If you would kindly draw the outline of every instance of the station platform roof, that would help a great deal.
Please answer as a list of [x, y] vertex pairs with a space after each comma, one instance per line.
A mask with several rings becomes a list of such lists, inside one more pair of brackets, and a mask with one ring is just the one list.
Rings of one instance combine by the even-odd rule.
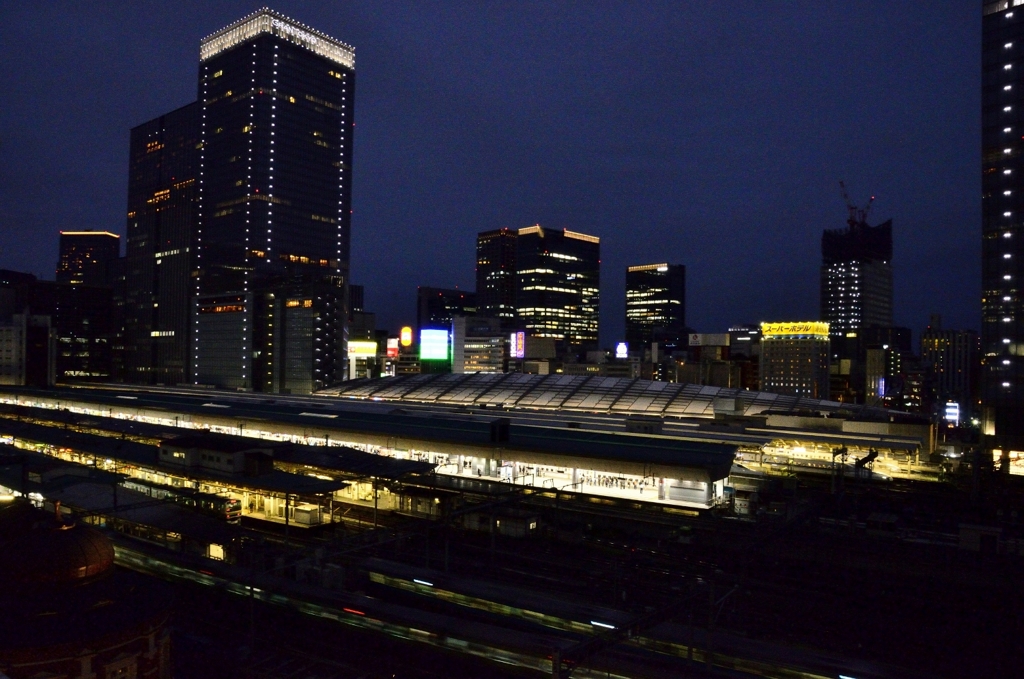
[[406, 375], [383, 378], [353, 380], [319, 392], [317, 395], [388, 401], [430, 403], [479, 407], [557, 409], [565, 411], [598, 412], [666, 417], [714, 417], [716, 411], [726, 410], [748, 416], [770, 412], [775, 414], [804, 412], [845, 413], [855, 416], [889, 416], [892, 412], [885, 409], [796, 396], [729, 388], [612, 377], [549, 374], [539, 375], [516, 373], [475, 373], [463, 374]]
[[[390, 447], [400, 443], [404, 448], [505, 459], [515, 459], [526, 462], [698, 480], [716, 480], [726, 477], [737, 452], [737, 444], [686, 435], [659, 436], [558, 426], [538, 426], [508, 421], [500, 411], [446, 412], [383, 402], [317, 397], [289, 397], [196, 390], [133, 390], [129, 392], [109, 387], [28, 392], [25, 403], [44, 398], [51, 406], [56, 403], [91, 404], [93, 408], [133, 414], [134, 419], [187, 417], [193, 424], [204, 423], [255, 431], [261, 428], [331, 439], [360, 441]], [[585, 466], [600, 460], [600, 466]]]
[[[11, 436], [41, 444], [64, 448], [100, 459], [108, 459], [173, 475], [187, 477], [201, 482], [235, 486], [256, 491], [305, 495], [313, 495], [329, 493], [349, 486], [345, 481], [320, 479], [312, 476], [275, 470], [255, 476], [225, 473], [194, 467], [182, 467], [158, 463], [157, 446], [33, 423], [0, 418], [0, 436]], [[247, 439], [252, 448], [253, 439]]]

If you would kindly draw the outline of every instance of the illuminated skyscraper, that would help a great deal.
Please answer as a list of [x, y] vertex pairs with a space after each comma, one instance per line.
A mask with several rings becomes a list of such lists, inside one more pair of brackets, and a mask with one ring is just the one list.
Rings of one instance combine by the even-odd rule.
[[477, 238], [476, 295], [479, 315], [502, 319], [508, 327], [510, 321], [516, 317], [516, 249], [517, 231], [504, 228], [480, 233]]
[[340, 381], [344, 377], [349, 273], [354, 77], [354, 48], [311, 28], [265, 8], [203, 39], [200, 49], [199, 97], [199, 165], [196, 300], [193, 322], [193, 378], [195, 382], [263, 391], [309, 391]]
[[685, 266], [661, 263], [627, 267], [626, 281], [625, 333], [627, 342], [633, 351], [649, 346], [652, 341], [679, 346], [686, 332], [685, 319]]
[[983, 4], [982, 41], [982, 292], [981, 374], [982, 426], [987, 450], [997, 450], [1005, 462], [1014, 450], [1024, 457], [1024, 311], [1021, 282], [1024, 277], [1024, 145], [1024, 8], [1016, 1], [1002, 0]]
[[845, 338], [848, 333], [854, 333], [871, 326], [892, 327], [892, 304], [893, 294], [892, 271], [892, 220], [874, 227], [869, 226], [866, 222], [851, 220], [848, 228], [824, 231], [821, 244], [822, 257], [820, 299], [821, 319], [829, 322], [833, 338]]
[[559, 231], [535, 225], [518, 230], [516, 255], [517, 283], [516, 297], [518, 324], [532, 336], [554, 338], [563, 350], [577, 351], [597, 348], [598, 340], [600, 270], [600, 238], [568, 230]]

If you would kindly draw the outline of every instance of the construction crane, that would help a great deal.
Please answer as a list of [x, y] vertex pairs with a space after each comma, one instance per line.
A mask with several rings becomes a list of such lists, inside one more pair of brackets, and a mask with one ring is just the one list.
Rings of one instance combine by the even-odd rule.
[[851, 228], [861, 225], [867, 225], [867, 218], [874, 200], [876, 196], [871, 196], [864, 208], [859, 208], [854, 204], [849, 195], [843, 181], [839, 181], [840, 190], [847, 207], [849, 216], [847, 221]]

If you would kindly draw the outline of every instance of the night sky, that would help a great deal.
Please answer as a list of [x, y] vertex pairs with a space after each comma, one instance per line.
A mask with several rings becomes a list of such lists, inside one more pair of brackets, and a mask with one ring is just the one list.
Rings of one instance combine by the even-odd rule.
[[[416, 285], [474, 288], [475, 234], [482, 230], [535, 224], [581, 231], [602, 237], [602, 344], [622, 338], [625, 265], [666, 260], [687, 265], [687, 324], [703, 332], [721, 332], [733, 323], [817, 318], [821, 230], [845, 226], [846, 209], [837, 184], [843, 179], [857, 204], [876, 196], [870, 222], [894, 219], [896, 324], [913, 327], [915, 342], [930, 313], [942, 313], [945, 327], [979, 328], [980, 308], [980, 4], [975, 0], [943, 2], [650, 2], [299, 2], [280, 0], [272, 8], [357, 47], [352, 270], [382, 328], [414, 321]], [[196, 99], [199, 40], [260, 7], [252, 3], [217, 0], [205, 2], [1, 2], [0, 23], [0, 266], [54, 278], [59, 229], [99, 229], [125, 234], [129, 128]]]

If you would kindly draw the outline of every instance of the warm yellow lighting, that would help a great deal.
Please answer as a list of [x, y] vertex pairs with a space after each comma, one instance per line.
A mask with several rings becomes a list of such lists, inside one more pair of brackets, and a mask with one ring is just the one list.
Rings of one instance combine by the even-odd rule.
[[104, 231], [59, 231], [60, 235], [77, 236], [106, 236], [115, 238], [119, 238], [119, 235]]
[[763, 338], [779, 337], [802, 336], [812, 336], [819, 339], [827, 339], [829, 336], [829, 322], [809, 321], [807, 322], [795, 322], [761, 323], [761, 329]]
[[577, 232], [575, 232], [565, 229], [564, 232], [565, 237], [570, 238], [586, 241], [586, 242], [599, 243], [601, 238]]
[[377, 343], [372, 341], [364, 341], [352, 340], [348, 342], [348, 354], [351, 358], [355, 356], [362, 357], [373, 357], [377, 355]]
[[630, 272], [649, 271], [653, 270], [658, 271], [667, 271], [668, 263], [660, 263], [658, 264], [653, 264], [632, 266], [628, 267], [627, 271]]
[[411, 346], [413, 336], [411, 327], [407, 326], [401, 328], [400, 333], [400, 343], [403, 347], [407, 347]]

